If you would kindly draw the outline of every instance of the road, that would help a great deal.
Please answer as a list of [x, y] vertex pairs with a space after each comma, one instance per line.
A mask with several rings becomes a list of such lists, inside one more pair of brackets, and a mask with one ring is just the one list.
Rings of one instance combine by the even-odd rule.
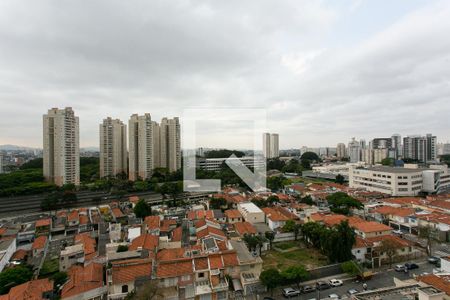
[[[424, 272], [431, 273], [434, 266], [425, 261], [415, 262], [419, 265], [419, 269], [411, 270], [407, 274], [403, 272], [397, 272], [391, 269], [379, 272], [373, 276], [373, 278], [366, 282], [368, 289], [372, 290], [384, 287], [394, 286], [394, 276], [402, 280], [413, 278], [413, 274], [420, 274]], [[320, 291], [320, 295], [318, 291], [291, 298], [297, 300], [322, 299], [328, 299], [329, 294], [337, 294], [343, 299], [350, 298], [346, 292], [350, 289], [356, 289], [359, 291], [363, 291], [362, 283], [357, 283], [352, 279], [348, 280], [344, 280], [344, 286], [336, 287]], [[273, 299], [285, 299], [281, 293], [281, 288], [278, 288], [274, 293]], [[314, 282], [308, 282], [301, 285], [314, 285]], [[260, 295], [260, 299], [264, 299], [264, 296], [269, 296], [269, 294]], [[327, 281], [331, 278], [327, 278]]]

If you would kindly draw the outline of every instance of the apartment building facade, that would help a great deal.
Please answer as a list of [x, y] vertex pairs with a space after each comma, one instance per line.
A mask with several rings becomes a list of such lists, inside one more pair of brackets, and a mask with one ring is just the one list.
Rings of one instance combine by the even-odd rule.
[[107, 117], [100, 126], [100, 177], [113, 177], [121, 173], [127, 173], [127, 128], [125, 124], [118, 119], [112, 119], [111, 117]]
[[63, 109], [53, 108], [49, 110], [43, 117], [43, 173], [46, 181], [51, 182], [59, 186], [66, 184], [72, 184], [79, 185], [80, 181], [79, 148], [79, 119], [75, 114], [71, 107], [68, 107]]
[[171, 172], [175, 171], [181, 168], [181, 155], [180, 132], [180, 123], [178, 117], [171, 118], [173, 119], [164, 118], [161, 120], [160, 129], [160, 167], [166, 168]]
[[427, 134], [426, 136], [410, 136], [404, 137], [403, 148], [403, 158], [411, 159], [423, 162], [434, 161], [437, 159], [437, 138], [431, 134]]
[[275, 133], [263, 133], [263, 156], [266, 158], [274, 158], [279, 157], [279, 134]]

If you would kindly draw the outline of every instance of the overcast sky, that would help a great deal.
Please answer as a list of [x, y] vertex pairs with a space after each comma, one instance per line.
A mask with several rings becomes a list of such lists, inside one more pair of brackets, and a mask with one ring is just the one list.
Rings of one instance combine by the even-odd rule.
[[[81, 146], [98, 146], [98, 125], [104, 117], [109, 116], [127, 121], [131, 114], [149, 112], [156, 121], [163, 117], [181, 116], [185, 108], [216, 107], [267, 108], [268, 130], [280, 133], [280, 148], [299, 148], [303, 146], [334, 146], [339, 142], [347, 142], [353, 136], [367, 139], [388, 136], [397, 132], [403, 135], [433, 133], [442, 141], [450, 141], [450, 1], [405, 0], [341, 1], [229, 1], [63, 1], [31, 1], [3, 0], [0, 5], [0, 143], [42, 147], [42, 116], [48, 108], [72, 106], [80, 119]], [[236, 138], [248, 132], [235, 124], [228, 130], [210, 123], [200, 139], [199, 146], [237, 148], [247, 147], [246, 138]]]

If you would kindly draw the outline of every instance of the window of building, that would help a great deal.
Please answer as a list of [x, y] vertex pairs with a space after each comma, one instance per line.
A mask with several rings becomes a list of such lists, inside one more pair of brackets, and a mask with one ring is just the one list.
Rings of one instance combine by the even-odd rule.
[[122, 289], [122, 293], [128, 293], [128, 285], [123, 285], [121, 289]]

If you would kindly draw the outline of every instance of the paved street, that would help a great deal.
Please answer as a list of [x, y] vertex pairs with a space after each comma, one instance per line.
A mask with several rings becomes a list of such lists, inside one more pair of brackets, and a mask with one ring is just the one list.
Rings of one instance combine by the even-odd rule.
[[[434, 265], [430, 264], [424, 260], [420, 262], [416, 262], [419, 266], [419, 268], [408, 272], [408, 274], [401, 272], [397, 272], [391, 269], [382, 271], [374, 275], [372, 279], [366, 282], [369, 289], [376, 289], [384, 287], [393, 286], [394, 282], [393, 278], [396, 277], [403, 280], [413, 277], [413, 274], [420, 274], [424, 272], [432, 273]], [[304, 300], [315, 299], [327, 299], [330, 294], [336, 294], [343, 298], [348, 297], [347, 291], [350, 289], [356, 289], [359, 291], [363, 291], [362, 283], [355, 283], [353, 279], [348, 280], [344, 280], [344, 286], [332, 288], [320, 291], [320, 296], [318, 291], [302, 295], [290, 299]], [[281, 288], [274, 291], [274, 296], [271, 298], [278, 299], [285, 299], [281, 293]], [[313, 282], [308, 282], [301, 285], [314, 285], [315, 281]], [[269, 296], [269, 294], [265, 294], [258, 297], [263, 300], [264, 296]], [[349, 277], [345, 275], [342, 275], [340, 277]], [[332, 278], [327, 278], [326, 281], [327, 281]], [[334, 277], [339, 278], [339, 276]]]

